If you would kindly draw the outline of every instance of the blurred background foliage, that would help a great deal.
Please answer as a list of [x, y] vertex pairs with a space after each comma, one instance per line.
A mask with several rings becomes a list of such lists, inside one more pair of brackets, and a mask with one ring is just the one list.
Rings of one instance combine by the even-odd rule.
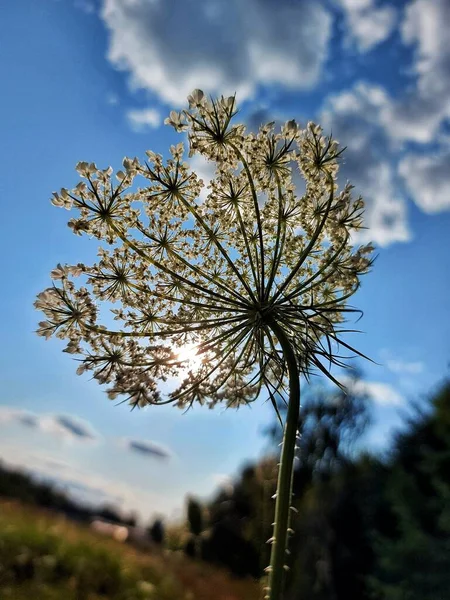
[[[367, 398], [354, 392], [332, 391], [319, 385], [310, 385], [304, 394], [299, 428], [301, 432], [294, 482], [293, 512], [286, 600], [347, 600], [351, 598], [378, 600], [446, 600], [450, 586], [450, 380], [446, 380], [431, 396], [424, 409], [415, 404], [404, 426], [383, 456], [367, 455], [361, 443], [361, 437], [370, 422], [370, 406]], [[183, 598], [189, 589], [172, 574], [169, 585], [164, 573], [176, 559], [179, 573], [188, 573], [194, 564], [209, 569], [221, 568], [230, 572], [231, 580], [224, 575], [226, 582], [261, 579], [269, 560], [273, 510], [281, 427], [277, 421], [267, 429], [268, 456], [256, 463], [246, 465], [233, 481], [221, 487], [211, 500], [187, 497], [185, 522], [167, 524], [160, 517], [149, 523], [142, 536], [133, 516], [125, 518], [106, 506], [101, 512], [80, 506], [46, 484], [33, 481], [29, 476], [2, 468], [0, 475], [0, 496], [21, 500], [20, 504], [0, 503], [0, 597], [22, 598], [19, 593], [8, 597], [8, 590], [17, 590], [36, 581], [50, 593], [69, 581], [75, 598]], [[11, 525], [11, 511], [30, 504], [46, 508], [80, 522], [72, 527], [85, 528], [95, 518], [127, 526], [129, 534], [126, 545], [142, 557], [170, 557], [163, 567], [151, 568], [139, 559], [139, 567], [128, 568], [121, 554], [88, 541], [74, 541], [65, 534], [64, 544], [50, 527], [38, 530], [40, 521], [32, 518], [32, 513], [15, 528]], [[223, 598], [257, 597], [257, 586], [232, 591], [222, 582]], [[361, 375], [355, 372], [350, 390], [363, 389], [357, 383]], [[209, 598], [219, 598], [211, 586]], [[286, 407], [280, 401], [279, 410], [282, 417]], [[195, 575], [189, 585], [194, 589]], [[78, 563], [76, 556], [85, 557]]]

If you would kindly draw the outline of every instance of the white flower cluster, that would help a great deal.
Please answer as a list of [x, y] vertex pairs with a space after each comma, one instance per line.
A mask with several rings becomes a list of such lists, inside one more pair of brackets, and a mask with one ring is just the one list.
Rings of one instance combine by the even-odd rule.
[[[339, 336], [344, 313], [353, 311], [345, 303], [359, 286], [359, 277], [370, 268], [371, 245], [353, 249], [350, 235], [362, 227], [363, 200], [352, 198], [349, 183], [339, 193], [336, 180], [341, 152], [333, 139], [324, 136], [320, 127], [310, 122], [303, 130], [292, 120], [275, 133], [273, 123], [262, 126], [257, 134], [245, 133], [245, 126], [232, 124], [237, 111], [234, 97], [209, 100], [197, 89], [188, 98], [190, 108], [179, 113], [172, 111], [165, 123], [188, 133], [189, 157], [196, 153], [215, 163], [216, 170], [205, 202], [198, 200], [204, 184], [184, 161], [184, 144], [170, 147], [171, 156], [166, 162], [161, 155], [147, 151], [147, 161], [125, 158], [114, 179], [112, 169], [99, 170], [94, 163], [80, 162], [76, 167], [83, 180], [72, 190], [63, 189], [53, 197], [52, 204], [79, 212], [68, 224], [77, 235], [86, 234], [108, 242], [111, 247], [101, 248], [97, 265], [58, 266], [51, 274], [55, 285], [40, 294], [35, 305], [46, 315], [37, 332], [47, 338], [53, 335], [69, 340], [66, 351], [82, 355], [79, 373], [89, 369], [100, 383], [108, 383], [110, 397], [125, 395], [134, 406], [172, 402], [183, 408], [198, 400], [211, 406], [221, 400], [233, 406], [254, 400], [265, 386], [271, 399], [285, 391], [287, 372], [280, 347], [272, 326], [281, 326], [295, 351], [300, 370], [307, 375], [314, 367], [327, 374], [326, 361], [342, 364], [336, 347], [350, 348]], [[112, 330], [99, 323], [98, 301], [103, 301], [121, 327]], [[178, 387], [163, 399], [159, 383], [181, 372], [186, 374]], [[193, 365], [179, 357], [178, 351], [184, 344], [196, 345], [198, 359]], [[293, 179], [293, 170], [298, 169], [306, 182], [306, 192], [299, 198]], [[72, 278], [85, 277], [85, 287], [75, 288]]]

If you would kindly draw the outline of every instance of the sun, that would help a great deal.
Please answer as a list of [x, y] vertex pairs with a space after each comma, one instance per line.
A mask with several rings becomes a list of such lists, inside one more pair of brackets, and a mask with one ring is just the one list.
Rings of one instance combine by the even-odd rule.
[[198, 353], [198, 346], [193, 343], [187, 343], [175, 349], [175, 353], [177, 357], [182, 363], [182, 369], [196, 369], [201, 365], [202, 361], [202, 357]]

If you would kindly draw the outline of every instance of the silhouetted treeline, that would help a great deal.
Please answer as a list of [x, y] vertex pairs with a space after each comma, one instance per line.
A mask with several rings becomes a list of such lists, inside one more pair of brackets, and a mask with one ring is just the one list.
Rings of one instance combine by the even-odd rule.
[[[368, 399], [355, 394], [333, 393], [321, 388], [311, 389], [302, 405], [300, 453], [294, 479], [294, 514], [292, 526], [295, 532], [291, 539], [286, 600], [349, 600], [445, 600], [450, 596], [450, 383], [446, 382], [431, 399], [426, 411], [417, 410], [394, 440], [392, 447], [384, 459], [355, 451], [355, 443], [369, 422]], [[221, 490], [213, 501], [203, 508], [204, 520], [199, 553], [206, 560], [225, 566], [237, 575], [260, 577], [269, 562], [270, 546], [263, 543], [272, 536], [273, 496], [276, 484], [276, 457], [246, 467], [230, 488]], [[275, 445], [280, 440], [281, 428], [274, 428], [269, 432]], [[359, 390], [357, 385], [348, 389]]]
[[147, 531], [150, 539], [156, 544], [160, 545], [164, 544], [165, 540], [165, 528], [162, 519], [158, 518], [153, 521], [153, 523], [149, 527]]
[[58, 490], [51, 484], [38, 481], [25, 472], [13, 470], [7, 467], [0, 461], [0, 496], [16, 499], [26, 503], [60, 512], [72, 519], [84, 522], [88, 522], [95, 517], [118, 524], [132, 526], [136, 525], [136, 518], [132, 515], [126, 517], [122, 515], [112, 507], [106, 506], [95, 508], [86, 506], [71, 498], [65, 493]]
[[384, 475], [382, 506], [385, 512], [387, 526], [375, 530], [374, 546], [377, 558], [371, 582], [377, 600], [418, 599], [450, 599], [450, 380], [432, 398], [432, 411], [424, 413], [419, 411], [410, 422], [407, 431], [398, 436], [392, 456]]

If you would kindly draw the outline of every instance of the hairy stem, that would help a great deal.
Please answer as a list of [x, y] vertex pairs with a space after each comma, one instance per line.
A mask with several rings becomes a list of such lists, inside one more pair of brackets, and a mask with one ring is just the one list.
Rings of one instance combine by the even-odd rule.
[[265, 597], [269, 600], [282, 600], [285, 575], [285, 563], [290, 521], [290, 513], [293, 477], [298, 425], [300, 409], [300, 385], [299, 372], [294, 351], [284, 331], [274, 320], [269, 325], [279, 342], [281, 346], [287, 366], [289, 375], [289, 399], [288, 410], [284, 430], [280, 464], [277, 485], [274, 527], [269, 572], [268, 593]]

